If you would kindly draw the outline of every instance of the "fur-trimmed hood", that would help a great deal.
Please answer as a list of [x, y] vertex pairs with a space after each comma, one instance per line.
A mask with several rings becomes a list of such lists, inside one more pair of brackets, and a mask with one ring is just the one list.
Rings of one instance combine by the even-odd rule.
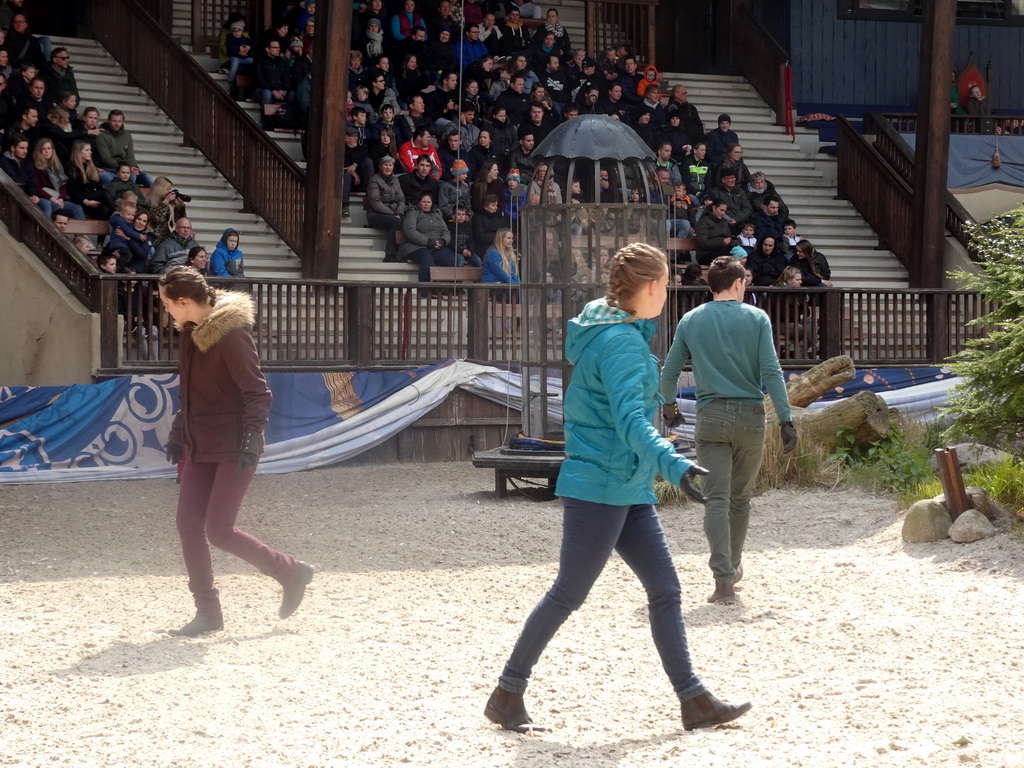
[[207, 352], [228, 333], [238, 328], [250, 329], [254, 323], [255, 317], [254, 303], [252, 297], [246, 294], [231, 291], [217, 290], [215, 294], [215, 302], [213, 311], [203, 322], [193, 327], [192, 340], [199, 352]]

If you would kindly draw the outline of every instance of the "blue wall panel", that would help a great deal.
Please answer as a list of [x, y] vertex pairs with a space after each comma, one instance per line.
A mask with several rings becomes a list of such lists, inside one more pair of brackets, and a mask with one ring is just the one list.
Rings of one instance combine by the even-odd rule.
[[[837, 0], [790, 0], [790, 54], [793, 67], [794, 100], [799, 103], [878, 104], [915, 106], [918, 87], [918, 63], [921, 27], [920, 23], [841, 20], [837, 14]], [[1024, 80], [1017, 74], [1024, 70], [1024, 27], [1004, 27], [984, 25], [958, 25], [955, 37], [954, 64], [958, 71], [966, 67], [970, 52], [982, 72], [991, 60], [993, 72], [992, 102], [995, 109], [1011, 112], [1024, 111]]]

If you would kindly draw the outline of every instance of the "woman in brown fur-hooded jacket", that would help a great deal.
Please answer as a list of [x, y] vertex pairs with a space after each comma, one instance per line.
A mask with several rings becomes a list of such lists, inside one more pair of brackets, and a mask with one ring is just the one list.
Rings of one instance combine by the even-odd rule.
[[272, 398], [260, 368], [251, 330], [254, 320], [253, 300], [246, 294], [214, 290], [195, 269], [179, 265], [166, 272], [159, 281], [160, 299], [181, 333], [179, 369], [179, 411], [175, 417], [166, 449], [168, 460], [177, 464], [184, 458], [176, 521], [188, 576], [197, 611], [194, 619], [171, 634], [194, 636], [224, 628], [218, 591], [214, 585], [210, 544], [235, 555], [281, 583], [284, 593], [278, 615], [285, 619], [297, 609], [313, 576], [312, 567], [276, 550], [235, 527], [238, 512], [265, 445], [263, 437]]

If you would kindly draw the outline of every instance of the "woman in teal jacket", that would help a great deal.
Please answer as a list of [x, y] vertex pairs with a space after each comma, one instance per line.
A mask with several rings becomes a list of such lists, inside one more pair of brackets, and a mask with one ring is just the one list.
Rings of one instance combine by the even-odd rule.
[[687, 730], [729, 722], [749, 711], [750, 703], [732, 705], [711, 696], [693, 670], [687, 644], [680, 599], [680, 584], [657, 512], [652, 487], [656, 472], [684, 489], [688, 497], [703, 504], [704, 499], [693, 478], [708, 472], [677, 454], [651, 423], [660, 404], [658, 363], [648, 345], [667, 298], [668, 262], [663, 251], [637, 242], [622, 249], [612, 259], [607, 297], [588, 303], [581, 314], [569, 322], [565, 354], [575, 368], [564, 401], [566, 456], [555, 488], [563, 503], [563, 533], [558, 574], [552, 587], [531, 612], [485, 709], [485, 716], [505, 729], [520, 732], [544, 729], [532, 723], [522, 699], [534, 666], [559, 627], [583, 602], [614, 549], [637, 575], [647, 592], [652, 635], [664, 668], [681, 703], [682, 723]]

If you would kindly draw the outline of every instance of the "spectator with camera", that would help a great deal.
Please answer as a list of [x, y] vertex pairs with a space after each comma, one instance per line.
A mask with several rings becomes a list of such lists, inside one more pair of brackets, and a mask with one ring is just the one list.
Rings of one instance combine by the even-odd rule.
[[157, 244], [171, 235], [176, 221], [187, 216], [186, 203], [191, 201], [191, 197], [180, 194], [167, 177], [159, 176], [154, 180], [147, 198], [147, 203], [151, 216], [151, 224]]

